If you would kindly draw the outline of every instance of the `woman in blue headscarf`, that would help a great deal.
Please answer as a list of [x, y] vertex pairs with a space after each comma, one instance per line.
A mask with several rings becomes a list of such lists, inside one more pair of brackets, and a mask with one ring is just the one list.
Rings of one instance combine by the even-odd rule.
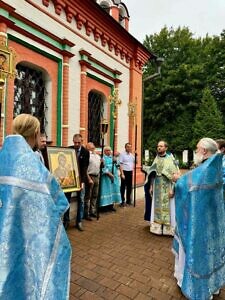
[[112, 151], [110, 147], [105, 145], [104, 149], [104, 153], [103, 157], [104, 167], [102, 171], [101, 185], [100, 198], [100, 206], [103, 207], [109, 206], [108, 207], [115, 212], [114, 203], [121, 203], [120, 186], [120, 184], [118, 174], [118, 170], [114, 162], [113, 163]]

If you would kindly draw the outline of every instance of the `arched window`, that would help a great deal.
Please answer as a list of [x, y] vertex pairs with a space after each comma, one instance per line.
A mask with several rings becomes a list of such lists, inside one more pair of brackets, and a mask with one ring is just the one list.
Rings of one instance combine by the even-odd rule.
[[102, 94], [99, 93], [95, 91], [90, 91], [88, 95], [88, 141], [89, 141], [94, 143], [96, 147], [101, 147], [100, 124], [104, 114], [104, 107], [103, 98]]
[[45, 132], [47, 123], [46, 116], [46, 112], [47, 108], [45, 99], [47, 94], [45, 86], [45, 81], [44, 76], [42, 71], [33, 68], [21, 63], [16, 66], [17, 73], [16, 77], [14, 81], [14, 111], [13, 113], [14, 117], [22, 113], [26, 113], [31, 114], [37, 117], [41, 124], [41, 132]]

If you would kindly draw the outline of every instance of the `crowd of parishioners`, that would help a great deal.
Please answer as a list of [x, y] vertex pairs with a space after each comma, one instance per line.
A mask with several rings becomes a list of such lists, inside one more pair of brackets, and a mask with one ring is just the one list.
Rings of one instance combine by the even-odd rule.
[[[73, 139], [73, 145], [68, 147], [75, 150], [80, 177], [80, 182], [81, 190], [76, 192], [77, 206], [77, 211], [75, 224], [73, 224], [79, 231], [83, 231], [84, 228], [82, 223], [83, 219], [90, 221], [99, 216], [99, 211], [110, 211], [115, 212], [117, 204], [123, 207], [132, 203], [131, 197], [132, 187], [132, 178], [134, 166], [134, 155], [131, 153], [132, 149], [130, 142], [125, 144], [125, 150], [116, 156], [113, 156], [112, 150], [110, 146], [105, 146], [102, 155], [99, 154], [93, 142], [88, 142], [86, 146], [83, 145], [83, 137], [79, 134], [74, 134]], [[69, 227], [70, 221], [70, 207], [64, 214], [63, 222], [66, 229]], [[37, 154], [40, 154], [46, 146], [46, 136], [42, 135], [40, 141], [40, 148]], [[63, 170], [56, 169], [53, 174], [59, 182], [62, 178]], [[71, 203], [72, 192], [66, 192], [65, 194], [69, 203]], [[61, 157], [59, 157], [59, 164], [60, 166]], [[40, 155], [41, 160], [44, 158]]]
[[[71, 246], [61, 220], [64, 216], [64, 226], [68, 226], [69, 218], [69, 204], [71, 197], [71, 193], [64, 193], [62, 187], [65, 179], [65, 186], [71, 182], [71, 168], [65, 172], [65, 158], [62, 151], [57, 156], [58, 164], [52, 175], [45, 166], [48, 162], [46, 158], [47, 151], [46, 146], [46, 136], [40, 134], [40, 121], [35, 117], [28, 114], [20, 114], [13, 121], [13, 129], [12, 134], [6, 137], [0, 152], [0, 195], [0, 258], [0, 268], [2, 272], [0, 277], [0, 299], [50, 299], [61, 300], [68, 299], [70, 276]], [[121, 191], [120, 188], [117, 165], [113, 161], [112, 152], [109, 147], [104, 147], [104, 154], [102, 158], [96, 153], [94, 144], [90, 142], [85, 148], [82, 144], [82, 138], [81, 134], [74, 134], [72, 148], [76, 153], [80, 173], [81, 189], [77, 194], [77, 212], [76, 225], [79, 230], [83, 230], [82, 223], [83, 216], [88, 220], [97, 215], [96, 200], [99, 194], [101, 207], [107, 206], [113, 208], [114, 203], [125, 203], [124, 194], [120, 194], [128, 185], [127, 203], [131, 204], [128, 182], [132, 177], [134, 158], [131, 152], [131, 145], [127, 143], [125, 152], [120, 154]], [[102, 164], [102, 179], [101, 190], [99, 186], [99, 175], [101, 162]], [[65, 174], [65, 178], [60, 177]]]
[[[43, 134], [40, 138], [40, 123], [37, 118], [28, 114], [22, 114], [14, 118], [12, 135], [6, 137], [0, 152], [0, 258], [0, 270], [2, 270], [0, 284], [0, 299], [48, 299], [63, 300], [68, 298], [69, 292], [71, 248], [67, 235], [60, 220], [65, 212], [64, 219], [69, 218], [68, 203], [72, 194], [65, 195], [55, 177], [50, 174], [44, 163], [46, 156], [46, 138]], [[160, 141], [157, 147], [157, 155], [148, 173], [146, 187], [152, 197], [151, 209], [146, 215], [150, 221], [150, 231], [155, 234], [162, 235], [174, 235], [173, 244], [173, 252], [175, 256], [174, 275], [182, 292], [187, 299], [196, 300], [210, 300], [220, 293], [222, 300], [224, 290], [221, 291], [225, 284], [225, 208], [224, 194], [225, 180], [225, 142], [221, 140], [215, 141], [210, 138], [203, 138], [196, 144], [195, 168], [181, 176], [166, 142]], [[110, 147], [105, 147], [102, 161], [99, 157], [92, 161], [92, 157], [96, 155], [93, 143], [88, 143], [87, 148], [82, 146], [82, 138], [79, 134], [75, 134], [73, 140], [73, 148], [78, 158], [82, 188], [78, 194], [77, 225], [82, 222], [83, 216], [87, 218], [96, 216], [96, 203], [91, 202], [91, 196], [99, 193], [94, 188], [102, 162], [103, 181], [100, 188], [100, 206], [111, 206], [116, 202], [125, 205], [124, 190], [128, 187], [126, 203], [131, 204], [128, 183], [132, 178], [134, 160], [129, 143], [125, 145], [125, 151], [119, 155], [121, 184], [119, 193], [119, 185], [118, 170], [114, 164]], [[58, 160], [63, 164], [63, 156], [58, 155]], [[60, 167], [55, 172], [58, 178], [60, 171]]]

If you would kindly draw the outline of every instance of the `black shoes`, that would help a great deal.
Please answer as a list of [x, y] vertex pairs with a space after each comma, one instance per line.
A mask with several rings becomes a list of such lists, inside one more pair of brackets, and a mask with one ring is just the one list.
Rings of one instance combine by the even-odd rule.
[[125, 202], [127, 203], [123, 202], [120, 204], [120, 207], [132, 206], [133, 204], [130, 202]]
[[91, 212], [90, 217], [97, 218], [97, 215], [94, 213], [92, 213]]
[[83, 227], [81, 222], [79, 222], [75, 227], [80, 231], [84, 231]]
[[92, 221], [92, 218], [89, 216], [87, 216], [86, 215], [85, 220]]

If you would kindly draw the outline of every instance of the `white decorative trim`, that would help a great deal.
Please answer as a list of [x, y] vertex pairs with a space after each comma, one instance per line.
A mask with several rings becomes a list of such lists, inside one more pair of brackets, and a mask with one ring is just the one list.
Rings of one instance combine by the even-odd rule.
[[50, 194], [50, 192], [47, 185], [43, 183], [36, 182], [28, 180], [22, 179], [16, 177], [10, 176], [0, 176], [0, 184], [3, 184], [17, 187], [42, 193]]
[[0, 36], [3, 36], [7, 38], [7, 33], [3, 32], [0, 32]]
[[83, 71], [81, 71], [82, 76], [83, 75], [87, 75], [87, 72]]
[[52, 273], [53, 268], [56, 260], [59, 246], [60, 239], [62, 232], [62, 228], [63, 226], [61, 221], [60, 221], [56, 235], [56, 238], [54, 243], [52, 252], [50, 258], [49, 263], [46, 270], [42, 288], [40, 298], [42, 300], [46, 299], [45, 296], [47, 290], [50, 277]]
[[62, 128], [69, 128], [69, 125], [67, 124], [62, 124]]

